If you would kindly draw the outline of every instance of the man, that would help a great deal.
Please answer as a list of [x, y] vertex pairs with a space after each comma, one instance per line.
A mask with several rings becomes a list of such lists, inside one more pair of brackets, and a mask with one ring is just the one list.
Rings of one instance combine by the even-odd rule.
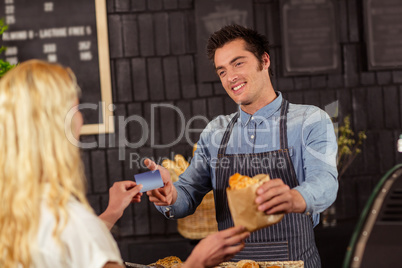
[[246, 247], [232, 260], [249, 259], [265, 261], [303, 260], [306, 267], [321, 267], [320, 260], [314, 239], [313, 227], [318, 224], [319, 214], [334, 202], [338, 188], [336, 162], [337, 144], [332, 122], [325, 112], [315, 106], [289, 104], [280, 93], [273, 89], [269, 74], [270, 62], [268, 43], [265, 37], [252, 30], [236, 25], [223, 27], [212, 35], [208, 42], [208, 56], [214, 63], [215, 69], [227, 93], [239, 106], [239, 112], [226, 116], [220, 116], [210, 122], [200, 136], [195, 154], [188, 169], [180, 176], [180, 180], [173, 185], [170, 180], [168, 172], [150, 160], [144, 161], [150, 169], [160, 169], [165, 183], [163, 188], [147, 192], [151, 201], [155, 203], [160, 211], [170, 218], [184, 217], [194, 212], [205, 194], [214, 189], [217, 222], [220, 230], [233, 226], [226, 195], [229, 177], [237, 172], [243, 175], [253, 176], [262, 173], [269, 174], [272, 179], [258, 188], [256, 201], [258, 209], [268, 214], [285, 213], [284, 219], [276, 225], [254, 232], [246, 241]]

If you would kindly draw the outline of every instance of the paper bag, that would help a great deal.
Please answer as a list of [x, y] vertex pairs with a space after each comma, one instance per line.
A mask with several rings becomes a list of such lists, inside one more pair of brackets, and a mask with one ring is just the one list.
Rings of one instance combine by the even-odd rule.
[[264, 174], [259, 174], [253, 178], [259, 178], [259, 182], [242, 189], [233, 189], [227, 188], [226, 192], [227, 192], [228, 203], [232, 218], [235, 226], [244, 226], [248, 231], [252, 232], [272, 225], [277, 223], [282, 220], [285, 215], [281, 214], [268, 215], [264, 212], [258, 210], [257, 205], [255, 201], [256, 197], [256, 189], [266, 181], [269, 180], [269, 176]]

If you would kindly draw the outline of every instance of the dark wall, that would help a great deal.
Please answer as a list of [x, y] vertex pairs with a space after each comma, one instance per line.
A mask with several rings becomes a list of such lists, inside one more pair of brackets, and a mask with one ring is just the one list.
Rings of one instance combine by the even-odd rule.
[[[133, 115], [140, 115], [150, 124], [152, 115], [151, 108], [153, 104], [166, 103], [180, 107], [187, 121], [194, 116], [201, 115], [211, 120], [217, 115], [232, 113], [237, 107], [226, 94], [220, 83], [198, 83], [196, 75], [196, 54], [197, 46], [196, 35], [194, 0], [107, 0], [108, 20], [113, 92], [113, 101], [116, 106], [115, 115], [116, 133], [107, 135], [81, 137], [84, 142], [98, 142], [97, 148], [82, 151], [89, 183], [89, 200], [98, 214], [105, 209], [108, 201], [108, 188], [117, 180], [132, 179], [134, 174], [146, 170], [135, 165], [135, 159], [147, 156], [172, 158], [172, 154], [180, 153], [187, 157], [191, 156], [192, 142], [196, 141], [199, 133], [192, 133], [190, 143], [184, 138], [168, 148], [155, 149], [150, 138], [140, 148], [131, 148], [133, 143], [138, 142], [144, 134], [143, 129], [138, 122], [133, 121], [119, 127], [118, 120], [124, 120]], [[339, 100], [339, 117], [334, 119], [340, 123], [347, 114], [351, 116], [354, 131], [365, 130], [367, 135], [362, 151], [341, 181], [337, 205], [338, 219], [357, 218], [373, 188], [387, 170], [402, 160], [402, 156], [396, 152], [396, 141], [402, 130], [402, 70], [368, 71], [363, 28], [362, 0], [336, 0], [339, 16], [339, 28], [341, 59], [342, 64], [340, 73], [305, 76], [283, 77], [281, 50], [279, 0], [253, 0], [255, 28], [268, 36], [272, 44], [271, 58], [274, 74], [274, 88], [282, 92], [291, 102], [317, 105], [322, 108], [335, 101]], [[154, 249], [154, 259], [165, 253], [162, 248], [171, 245], [170, 249], [183, 248], [183, 241], [177, 232], [176, 221], [166, 221], [148, 201], [145, 195], [141, 203], [129, 207], [113, 231], [122, 251], [124, 260], [148, 263], [142, 252]], [[177, 113], [170, 108], [156, 109], [154, 138], [157, 144], [166, 144], [176, 140], [181, 124]], [[207, 122], [196, 120], [191, 124], [191, 128], [203, 128]], [[191, 246], [183, 251], [183, 257], [191, 250]]]

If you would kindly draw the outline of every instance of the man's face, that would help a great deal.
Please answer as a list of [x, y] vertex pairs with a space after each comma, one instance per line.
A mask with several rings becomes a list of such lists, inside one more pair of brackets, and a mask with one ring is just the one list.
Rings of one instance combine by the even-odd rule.
[[256, 58], [254, 54], [246, 50], [246, 42], [242, 39], [237, 39], [226, 44], [222, 48], [218, 48], [215, 52], [214, 61], [217, 73], [220, 78], [222, 84], [228, 94], [235, 102], [243, 107], [251, 106], [256, 103], [261, 102], [261, 98], [266, 94], [266, 88], [270, 82], [269, 75], [267, 70], [270, 63], [268, 54], [264, 54], [262, 63]]

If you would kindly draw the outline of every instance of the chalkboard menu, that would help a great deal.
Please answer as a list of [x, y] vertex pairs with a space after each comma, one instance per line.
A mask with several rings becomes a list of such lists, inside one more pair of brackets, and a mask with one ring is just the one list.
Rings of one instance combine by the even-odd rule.
[[113, 132], [114, 128], [113, 123], [109, 122], [112, 115], [112, 110], [109, 106], [112, 102], [107, 25], [106, 10], [106, 0], [60, 0], [56, 1], [36, 0], [5, 0], [0, 5], [0, 16], [9, 27], [7, 31], [3, 33], [1, 43], [8, 48], [1, 57], [13, 64], [35, 58], [58, 63], [71, 68], [76, 75], [78, 83], [82, 91], [82, 95], [80, 99], [80, 108], [84, 116], [84, 125], [82, 129], [82, 134], [91, 134]]
[[365, 0], [364, 3], [365, 25], [365, 33], [367, 44], [368, 61], [369, 69], [402, 68], [402, 0]]
[[337, 19], [335, 5], [333, 0], [281, 0], [282, 27], [282, 34], [284, 66], [284, 75], [306, 75], [320, 73], [336, 72], [340, 70], [340, 61], [338, 35], [336, 24]]
[[211, 0], [207, 1], [203, 0], [195, 0], [195, 10], [197, 33], [197, 60], [198, 82], [205, 82], [218, 81], [219, 79], [215, 72], [213, 65], [207, 57], [206, 52], [207, 41], [210, 35], [224, 26], [234, 24], [238, 24], [247, 27], [252, 27], [252, 1], [236, 0]]

